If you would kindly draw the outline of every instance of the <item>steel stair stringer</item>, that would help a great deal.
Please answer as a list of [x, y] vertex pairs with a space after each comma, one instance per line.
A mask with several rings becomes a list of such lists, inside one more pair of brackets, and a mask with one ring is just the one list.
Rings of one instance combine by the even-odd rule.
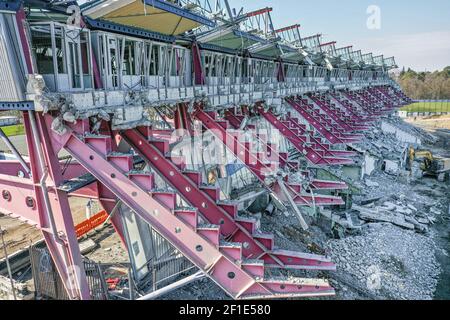
[[226, 110], [225, 113], [225, 118], [235, 129], [239, 129], [245, 117], [246, 116], [239, 116], [230, 110]]
[[340, 158], [333, 156], [326, 156], [326, 152], [322, 150], [316, 150], [311, 147], [305, 145], [306, 142], [304, 137], [303, 140], [299, 137], [298, 132], [294, 132], [292, 128], [287, 127], [284, 123], [280, 121], [269, 111], [265, 111], [263, 107], [259, 105], [258, 109], [259, 113], [287, 139], [294, 145], [297, 150], [304, 154], [305, 158], [307, 158], [312, 164], [317, 165], [336, 165], [353, 164], [353, 160], [346, 158]]
[[371, 88], [370, 92], [374, 95], [378, 96], [379, 98], [383, 97], [388, 100], [391, 101], [396, 108], [406, 105], [409, 103], [408, 101], [399, 96], [394, 94], [390, 94], [389, 89], [385, 87], [377, 87], [377, 86]]
[[[329, 144], [325, 143], [311, 133], [309, 137], [310, 142], [315, 149], [324, 152], [325, 156], [334, 157], [352, 157], [357, 155], [357, 153], [352, 151], [340, 150], [331, 149]], [[293, 129], [298, 130], [299, 134], [308, 134], [306, 130], [302, 128], [302, 127], [297, 118], [289, 118], [284, 121], [288, 122], [287, 127]]]
[[[336, 110], [332, 109], [332, 108], [328, 103], [321, 100], [316, 96], [312, 95], [311, 94], [310, 98], [315, 104], [315, 105], [328, 115], [329, 115], [334, 122], [338, 124], [341, 128], [347, 132], [350, 132], [357, 131], [353, 125], [349, 124], [352, 119], [350, 119], [346, 118], [343, 114], [338, 114]], [[363, 134], [358, 136], [363, 137]]]
[[360, 142], [364, 136], [360, 134], [356, 134], [348, 133], [337, 123], [336, 123], [328, 113], [321, 113], [313, 104], [309, 103], [307, 99], [303, 99], [299, 96], [297, 96], [292, 98], [299, 108], [306, 112], [317, 122], [322, 126], [326, 128], [327, 131], [332, 133], [345, 143], [349, 143]]
[[346, 122], [337, 115], [334, 111], [329, 108], [329, 106], [315, 96], [311, 95], [307, 97], [309, 97], [316, 107], [320, 109], [328, 115], [340, 128], [346, 132], [351, 132], [355, 130]]
[[373, 123], [376, 119], [375, 117], [370, 116], [366, 114], [362, 114], [361, 110], [360, 110], [353, 105], [346, 97], [340, 97], [345, 95], [342, 92], [338, 91], [336, 92], [330, 92], [330, 96], [345, 110], [356, 120], [359, 124], [367, 124], [367, 125], [364, 130], [369, 129], [371, 128]]
[[[299, 170], [299, 165], [298, 161], [290, 161], [288, 152], [279, 152], [275, 145], [264, 140], [260, 138], [262, 137], [253, 131], [255, 130], [248, 127], [244, 131], [250, 131], [255, 142], [261, 145], [263, 150], [267, 151], [268, 158], [273, 159], [279, 160], [281, 168], [293, 171]], [[239, 129], [242, 123], [245, 116], [238, 116], [234, 114], [231, 110], [226, 110], [225, 113], [224, 119], [227, 120], [234, 129]]]
[[[329, 181], [313, 179], [309, 181], [309, 185], [312, 189], [319, 190], [346, 190], [349, 188], [345, 182], [333, 181]], [[268, 152], [270, 152], [271, 156], [275, 153], [279, 155], [282, 165], [286, 163], [286, 166], [293, 172], [298, 172], [298, 164], [296, 165], [291, 164], [288, 160], [288, 156], [284, 156], [282, 153], [275, 150], [268, 144], [261, 140], [259, 138], [255, 133], [253, 136], [258, 142], [262, 144], [263, 148], [267, 148]], [[225, 119], [229, 121], [232, 126], [236, 129], [240, 127], [242, 120], [231, 111], [227, 110], [225, 113]], [[325, 148], [316, 138], [310, 137], [314, 142]], [[293, 125], [297, 125], [296, 129], [303, 130], [297, 122], [292, 121]], [[309, 175], [309, 171], [302, 171], [302, 175], [307, 178]], [[355, 154], [352, 152], [342, 152], [342, 154], [351, 155]], [[336, 154], [330, 154], [330, 156], [336, 156]], [[301, 131], [302, 134], [307, 132]]]
[[[184, 171], [171, 161], [170, 155], [165, 154], [149, 140], [146, 134], [146, 128], [125, 130], [121, 134], [125, 140], [144, 158], [146, 162], [166, 180], [191, 206], [196, 207], [203, 218], [211, 224], [220, 226], [221, 235], [229, 242], [245, 244], [242, 249], [244, 257], [248, 259], [257, 259], [265, 261], [267, 266], [276, 268], [297, 269], [335, 270], [335, 265], [327, 258], [320, 256], [295, 252], [283, 251], [279, 254], [279, 250], [275, 249], [272, 235], [260, 233], [256, 220], [242, 218], [238, 216], [237, 207], [232, 203], [220, 203], [217, 197], [219, 193], [219, 188], [202, 186], [201, 181], [201, 173], [193, 171]], [[162, 151], [168, 150], [168, 145], [162, 147]], [[209, 192], [204, 192], [207, 187]]]
[[301, 108], [295, 100], [290, 98], [285, 98], [286, 102], [295, 110], [299, 113], [302, 118], [304, 119], [332, 145], [339, 144], [345, 144], [353, 142], [358, 142], [359, 140], [348, 142], [350, 141], [346, 141], [324, 127], [320, 122], [315, 119], [307, 112]]
[[[198, 106], [197, 107], [192, 116], [201, 122], [207, 129], [224, 143], [228, 150], [229, 150], [244, 164], [255, 174], [257, 178], [261, 181], [262, 185], [267, 186], [267, 179], [277, 173], [271, 165], [268, 165], [261, 161], [258, 156], [254, 155], [248, 148], [235, 137], [228, 132], [210, 115]], [[302, 185], [286, 184], [286, 186], [297, 205], [308, 206], [318, 205], [316, 206], [340, 205], [344, 204], [342, 198], [333, 196], [319, 195], [313, 196], [314, 201], [311, 201], [311, 196], [302, 194]], [[270, 183], [271, 190], [276, 192], [279, 197], [283, 198], [283, 195], [278, 188], [272, 188], [278, 184], [276, 183]]]
[[[313, 133], [311, 133], [306, 130], [306, 126], [302, 126], [296, 118], [291, 117], [290, 112], [284, 118], [283, 122], [289, 122], [288, 128], [293, 129], [297, 132], [296, 136], [301, 140], [303, 144], [307, 144], [306, 140], [307, 138], [312, 145], [313, 149], [317, 150], [321, 153], [324, 152], [325, 156], [334, 157], [351, 157], [356, 155], [356, 153], [351, 151], [333, 150], [329, 147], [329, 145], [320, 141], [321, 139], [315, 137]], [[241, 126], [243, 116], [237, 116], [228, 109], [225, 113], [225, 119], [229, 121], [232, 126], [237, 129]], [[259, 113], [258, 107], [255, 112]], [[285, 162], [287, 159], [281, 159]]]
[[383, 90], [380, 90], [382, 89], [375, 87], [373, 87], [368, 89], [368, 93], [373, 97], [376, 99], [383, 101], [386, 103], [390, 103], [392, 105], [392, 109], [399, 105], [400, 103], [396, 97], [393, 97], [389, 95]]
[[167, 204], [163, 204], [149, 192], [128, 177], [124, 171], [123, 163], [112, 159], [107, 159], [111, 143], [111, 137], [90, 135], [88, 139], [84, 139], [69, 130], [65, 135], [63, 148], [101, 183], [107, 188], [166, 239], [196, 266], [202, 270], [228, 294], [235, 299], [253, 298], [258, 299], [331, 295], [335, 292], [327, 283], [321, 280], [307, 279], [288, 280], [286, 284], [279, 285], [275, 280], [264, 281], [264, 264], [250, 264], [243, 259], [242, 252], [242, 245], [223, 242], [219, 239], [220, 226], [202, 228], [196, 219], [189, 224], [178, 215], [174, 208], [169, 208]]
[[347, 92], [343, 92], [344, 96], [348, 99], [359, 105], [368, 115], [372, 117], [379, 118], [386, 114], [386, 113], [375, 107], [370, 105], [358, 92], [353, 92], [351, 93]]

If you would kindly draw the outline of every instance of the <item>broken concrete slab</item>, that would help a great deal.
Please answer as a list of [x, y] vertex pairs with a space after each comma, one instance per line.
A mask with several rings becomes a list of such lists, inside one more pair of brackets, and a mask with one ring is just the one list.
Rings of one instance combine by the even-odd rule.
[[391, 202], [387, 201], [383, 203], [383, 209], [387, 210], [388, 211], [394, 211], [397, 207], [397, 205]]
[[351, 230], [355, 229], [359, 229], [361, 226], [350, 216], [352, 215], [347, 215], [347, 213], [345, 213], [345, 217], [341, 217], [343, 216], [337, 214], [333, 214], [333, 212], [329, 210], [322, 209], [321, 211], [320, 209], [320, 214], [326, 218], [332, 221], [332, 223], [333, 223], [337, 224], [345, 229]]
[[91, 239], [87, 239], [87, 240], [80, 242], [79, 245], [81, 254], [84, 255], [89, 253], [93, 251], [97, 246], [97, 244]]
[[375, 210], [353, 205], [353, 208], [361, 213], [360, 214], [359, 217], [363, 220], [374, 222], [388, 222], [406, 229], [414, 230], [415, 228], [414, 224], [406, 222], [405, 217], [401, 215], [389, 215], [379, 211], [379, 208], [376, 208]]
[[379, 183], [376, 182], [368, 179], [366, 179], [365, 184], [369, 187], [378, 187], [380, 186]]
[[400, 170], [400, 166], [398, 162], [396, 161], [388, 160], [384, 160], [385, 172], [392, 175], [398, 175]]
[[411, 209], [399, 206], [396, 206], [396, 212], [404, 215], [408, 215], [408, 216], [412, 214], [413, 214], [413, 210], [411, 210]]
[[430, 224], [430, 220], [427, 218], [418, 218], [417, 221], [422, 224], [426, 224], [424, 225]]
[[[413, 224], [416, 230], [421, 233], [425, 233], [428, 232], [428, 229], [427, 225], [424, 224], [419, 221], [419, 220], [412, 217], [405, 217], [405, 221], [409, 222], [409, 223]], [[428, 222], [428, 220], [424, 220], [427, 222]]]
[[380, 196], [382, 197], [376, 197], [365, 199], [360, 201], [360, 204], [364, 206], [374, 203], [382, 199], [384, 197]]
[[17, 281], [13, 279], [13, 283], [11, 286], [11, 280], [7, 277], [0, 275], [0, 300], [13, 300], [14, 297], [13, 292], [13, 286], [16, 300], [30, 300], [34, 299], [34, 294], [33, 290], [29, 286], [29, 284], [23, 282]]
[[367, 221], [382, 222], [388, 222], [400, 227], [407, 229], [413, 230], [416, 228], [413, 224], [406, 222], [404, 218], [398, 217], [391, 217], [386, 215], [378, 214], [374, 214], [366, 212], [360, 212], [360, 218]]
[[434, 214], [439, 216], [443, 214], [442, 213], [441, 210], [438, 209], [434, 207], [430, 208], [430, 213]]

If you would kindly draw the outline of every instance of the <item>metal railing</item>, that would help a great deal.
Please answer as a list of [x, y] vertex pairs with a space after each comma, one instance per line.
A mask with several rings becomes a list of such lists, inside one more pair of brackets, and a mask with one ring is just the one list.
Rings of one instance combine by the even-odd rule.
[[171, 244], [152, 228], [150, 228], [151, 232], [152, 253], [152, 257], [148, 263], [150, 277], [145, 284], [147, 290], [155, 291], [164, 287], [186, 276], [188, 276], [196, 272], [197, 268], [176, 249]]
[[[35, 294], [37, 298], [42, 299], [65, 300], [69, 300], [69, 296], [65, 288], [63, 280], [58, 273], [48, 250], [42, 243], [30, 247], [29, 251], [33, 277], [35, 286]], [[84, 266], [91, 294], [91, 298], [94, 300], [107, 300], [108, 298], [107, 290], [100, 266], [96, 263], [85, 258], [83, 258]]]

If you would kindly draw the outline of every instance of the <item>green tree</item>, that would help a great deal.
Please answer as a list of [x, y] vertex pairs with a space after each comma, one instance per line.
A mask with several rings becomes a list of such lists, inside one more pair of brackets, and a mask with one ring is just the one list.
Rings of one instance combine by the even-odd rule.
[[429, 100], [450, 99], [450, 65], [441, 71], [431, 72], [417, 72], [409, 68], [407, 70], [403, 69], [397, 80], [407, 95], [414, 99], [423, 100]]

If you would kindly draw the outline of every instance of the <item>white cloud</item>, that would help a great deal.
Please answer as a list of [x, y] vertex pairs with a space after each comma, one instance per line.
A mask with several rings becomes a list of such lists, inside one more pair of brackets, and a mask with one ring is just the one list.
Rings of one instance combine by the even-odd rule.
[[395, 56], [397, 64], [401, 67], [403, 66], [412, 68], [421, 71], [425, 70], [432, 71], [440, 69], [450, 65], [450, 31], [436, 31], [432, 32], [428, 32], [404, 35], [394, 35], [381, 38], [364, 39], [359, 41], [355, 41], [355, 47], [361, 48], [364, 52], [373, 52], [375, 55], [382, 54], [386, 57]]

